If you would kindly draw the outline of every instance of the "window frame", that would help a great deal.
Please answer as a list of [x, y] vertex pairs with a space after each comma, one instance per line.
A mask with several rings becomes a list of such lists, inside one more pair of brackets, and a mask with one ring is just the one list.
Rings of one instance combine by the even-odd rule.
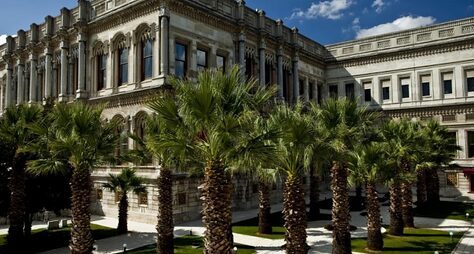
[[97, 69], [97, 74], [96, 78], [97, 86], [97, 91], [100, 91], [105, 89], [106, 88], [107, 78], [107, 62], [108, 58], [107, 54], [99, 54], [101, 55], [97, 55], [96, 59]]
[[[216, 67], [217, 69], [222, 71], [224, 74], [226, 71], [226, 60], [227, 62], [226, 56], [220, 54], [216, 54]], [[219, 58], [221, 58], [223, 62], [221, 68], [219, 65]]]
[[404, 99], [409, 99], [410, 97], [410, 85], [408, 84], [401, 84], [401, 98]]
[[[188, 66], [188, 44], [178, 41], [176, 41], [175, 44], [175, 76], [182, 79], [183, 78], [187, 77]], [[184, 59], [182, 59], [178, 58], [178, 53], [177, 55], [178, 50], [178, 46], [182, 46], [184, 50]], [[183, 66], [182, 75], [178, 75], [177, 72], [177, 63], [182, 63]]]
[[[382, 100], [385, 101], [389, 101], [390, 99], [390, 87], [388, 86], [384, 87], [382, 87]], [[385, 94], [387, 94], [387, 97], [385, 97]], [[388, 93], [385, 93], [386, 92]]]
[[[129, 49], [125, 47], [118, 49], [118, 60], [117, 64], [118, 68], [118, 86], [126, 85], [129, 81], [129, 77], [128, 73], [129, 69]], [[126, 61], [122, 62], [122, 55], [126, 56]]]
[[[201, 72], [209, 68], [209, 51], [205, 49], [201, 48], [197, 48], [196, 55], [196, 61], [197, 71], [200, 72]], [[204, 63], [200, 63], [200, 53], [204, 53]]]
[[372, 102], [372, 92], [371, 90], [373, 89], [369, 88], [364, 88], [364, 102], [365, 102], [369, 103]]
[[[141, 49], [140, 47], [141, 53], [141, 81], [144, 81], [152, 78], [153, 76], [153, 40], [151, 39], [146, 39], [141, 42]], [[147, 54], [147, 47], [149, 44], [149, 54]], [[148, 62], [150, 66], [147, 69], [147, 64]], [[149, 74], [147, 71], [149, 69]]]
[[339, 95], [338, 86], [337, 84], [332, 84], [334, 85], [329, 85], [329, 98], [336, 99], [337, 99]]
[[[346, 83], [345, 86], [345, 92], [346, 98], [353, 100], [355, 100], [355, 84], [353, 83]], [[349, 88], [351, 89], [348, 89]]]

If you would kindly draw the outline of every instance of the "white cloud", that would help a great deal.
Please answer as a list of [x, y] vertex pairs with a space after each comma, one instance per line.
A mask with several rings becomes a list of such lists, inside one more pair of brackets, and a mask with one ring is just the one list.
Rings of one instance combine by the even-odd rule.
[[421, 16], [415, 17], [409, 16], [405, 16], [397, 19], [391, 22], [378, 25], [370, 28], [364, 29], [356, 30], [357, 33], [356, 38], [358, 39], [366, 37], [378, 35], [393, 32], [409, 29], [425, 26], [433, 24], [436, 20], [435, 18], [430, 16], [426, 17]]
[[321, 1], [317, 3], [312, 3], [310, 7], [306, 10], [297, 9], [293, 13], [290, 18], [291, 19], [298, 18], [315, 19], [319, 17], [335, 20], [339, 19], [343, 16], [342, 12], [350, 7], [354, 3], [353, 0], [330, 0], [326, 1]]
[[377, 13], [381, 13], [383, 9], [383, 7], [387, 4], [383, 1], [385, 0], [374, 0], [373, 4], [372, 5], [372, 6], [375, 10]]
[[360, 24], [360, 20], [358, 17], [354, 19], [352, 23], [353, 25], [357, 25]]
[[0, 45], [2, 45], [6, 43], [6, 41], [7, 35], [0, 35]]

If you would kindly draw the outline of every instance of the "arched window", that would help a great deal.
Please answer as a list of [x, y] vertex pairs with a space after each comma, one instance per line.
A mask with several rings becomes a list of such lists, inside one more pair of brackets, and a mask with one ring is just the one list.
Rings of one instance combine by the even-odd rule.
[[128, 136], [128, 132], [129, 128], [128, 127], [128, 123], [124, 117], [120, 115], [116, 115], [115, 117], [114, 115], [113, 121], [117, 121], [119, 124], [116, 130], [116, 134], [120, 136], [118, 140], [115, 148], [114, 155], [118, 162], [121, 162], [121, 159], [125, 154], [128, 150], [128, 141], [129, 137]]
[[134, 36], [134, 42], [136, 46], [137, 72], [139, 81], [142, 81], [153, 78], [153, 47], [155, 36], [155, 25], [154, 23], [150, 25], [144, 23], [139, 25], [135, 31]]
[[141, 76], [142, 81], [147, 79], [152, 78], [153, 72], [153, 50], [152, 43], [151, 39], [148, 39], [142, 42], [142, 78]]
[[100, 91], [106, 88], [107, 80], [107, 68], [108, 52], [108, 48], [107, 44], [105, 44], [99, 41], [100, 42], [96, 42], [93, 48], [93, 53], [95, 64], [95, 75], [96, 91]]
[[114, 70], [115, 79], [114, 77], [116, 87], [119, 87], [125, 84], [129, 83], [129, 77], [128, 73], [129, 69], [129, 51], [130, 41], [128, 35], [127, 37], [123, 34], [119, 32], [112, 40], [113, 51], [114, 57]]

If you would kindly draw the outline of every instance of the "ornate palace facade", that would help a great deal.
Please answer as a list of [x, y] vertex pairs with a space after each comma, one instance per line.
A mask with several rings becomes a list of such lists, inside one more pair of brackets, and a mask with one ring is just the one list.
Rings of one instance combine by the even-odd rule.
[[[107, 103], [104, 118], [118, 118], [123, 121], [121, 142], [115, 152], [119, 154], [135, 145], [127, 134], [132, 133], [142, 136], [144, 131], [144, 116], [150, 113], [146, 106], [147, 101], [162, 90], [170, 75], [195, 79], [202, 69], [217, 68], [227, 71], [236, 63], [246, 75], [258, 78], [260, 85], [278, 84], [278, 96], [290, 102], [298, 99], [319, 102], [330, 96], [345, 96], [360, 98], [360, 102], [394, 117], [407, 116], [420, 119], [436, 118], [451, 129], [461, 147], [456, 163], [460, 166], [442, 174], [441, 185], [446, 195], [458, 195], [470, 191], [471, 167], [474, 161], [474, 122], [474, 19], [459, 20], [433, 26], [331, 45], [323, 46], [299, 33], [297, 29], [286, 27], [281, 20], [267, 18], [264, 11], [256, 11], [246, 6], [244, 1], [224, 0], [78, 0], [78, 6], [72, 9], [63, 8], [58, 17], [47, 16], [43, 24], [32, 24], [29, 30], [19, 30], [16, 36], [7, 38], [7, 43], [0, 46], [0, 112], [6, 107], [20, 103], [40, 103], [50, 96], [60, 102], [83, 100], [93, 103]], [[159, 173], [159, 165], [125, 165], [101, 168], [94, 173], [95, 186], [93, 208], [96, 213], [114, 215], [117, 209], [115, 196], [100, 187], [110, 173], [118, 173], [123, 167], [138, 167], [139, 174], [149, 179], [148, 194], [131, 197], [130, 217], [136, 220], [154, 222], [158, 206], [154, 182]], [[177, 173], [174, 188], [176, 222], [200, 218], [199, 179], [191, 179]], [[255, 186], [249, 179], [237, 179], [234, 204], [235, 208], [246, 209], [257, 205]], [[278, 202], [279, 196], [275, 191], [274, 200]]]

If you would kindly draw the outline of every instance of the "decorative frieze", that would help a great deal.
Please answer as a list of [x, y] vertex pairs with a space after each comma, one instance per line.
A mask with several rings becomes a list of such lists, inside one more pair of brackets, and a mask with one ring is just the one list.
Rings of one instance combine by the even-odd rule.
[[462, 28], [462, 32], [463, 34], [470, 33], [474, 32], [474, 25], [470, 25], [466, 26], [463, 26]]
[[354, 47], [353, 46], [349, 47], [343, 48], [343, 54], [350, 54], [354, 52]]
[[431, 33], [424, 33], [422, 34], [418, 34], [417, 37], [417, 41], [426, 41], [431, 39]]
[[454, 29], [452, 28], [450, 29], [440, 30], [439, 33], [439, 37], [442, 38], [449, 37], [454, 35]]
[[365, 43], [367, 44], [363, 44], [359, 46], [359, 50], [362, 51], [367, 51], [372, 49], [372, 44], [370, 43]]
[[383, 40], [385, 41], [380, 41], [377, 43], [377, 47], [380, 48], [385, 48], [390, 47], [390, 40]]
[[397, 38], [397, 45], [402, 45], [409, 44], [410, 42], [410, 36], [406, 36], [406, 37]]

